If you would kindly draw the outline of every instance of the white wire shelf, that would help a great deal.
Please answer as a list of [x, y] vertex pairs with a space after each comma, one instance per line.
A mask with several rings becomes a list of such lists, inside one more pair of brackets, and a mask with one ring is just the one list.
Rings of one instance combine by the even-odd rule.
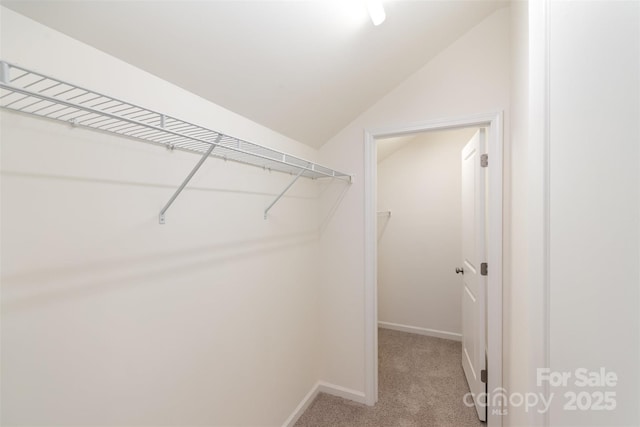
[[[210, 156], [255, 166], [271, 171], [276, 171], [307, 178], [339, 178], [350, 182], [352, 176], [303, 159], [194, 124], [115, 98], [0, 60], [0, 107], [19, 112], [68, 123], [75, 126], [96, 130], [164, 146], [168, 148], [202, 154], [204, 159]], [[176, 197], [202, 163], [199, 163], [175, 195]], [[160, 216], [162, 222], [165, 208]], [[174, 196], [167, 205], [173, 203]]]
[[301, 177], [312, 178], [334, 177], [350, 179], [349, 175], [294, 156], [212, 130], [93, 91], [4, 61], [0, 61], [0, 107], [69, 123], [73, 125], [114, 133], [119, 135], [166, 146], [165, 147], [204, 154], [211, 145], [216, 145], [211, 156], [257, 166], [263, 169], [295, 174], [303, 170]]

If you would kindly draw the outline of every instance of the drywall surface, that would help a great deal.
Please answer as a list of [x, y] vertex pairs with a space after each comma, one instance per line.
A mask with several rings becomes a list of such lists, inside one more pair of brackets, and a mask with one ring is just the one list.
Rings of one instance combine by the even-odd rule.
[[[509, 185], [504, 192], [510, 194], [511, 205], [504, 218], [506, 227], [510, 229], [511, 238], [506, 242], [504, 252], [506, 269], [505, 274], [504, 299], [504, 386], [508, 393], [524, 393], [535, 390], [535, 368], [532, 364], [532, 353], [540, 351], [541, 345], [533, 341], [532, 330], [542, 323], [541, 318], [534, 320], [529, 317], [532, 310], [538, 316], [542, 316], [529, 293], [531, 284], [528, 278], [528, 190], [527, 167], [529, 143], [529, 5], [527, 1], [511, 2], [511, 97], [510, 156], [505, 156], [505, 162], [510, 163], [511, 177]], [[506, 408], [504, 421], [505, 425], [521, 426], [526, 425], [539, 425], [543, 422], [530, 418], [539, 415], [536, 410], [527, 410], [523, 405], [512, 405]], [[540, 289], [539, 285], [533, 289]]]
[[[200, 157], [193, 154], [169, 151], [142, 143], [3, 111], [1, 115], [2, 291], [2, 425], [281, 425], [319, 378], [318, 309], [318, 186], [302, 178], [272, 210], [268, 221], [263, 220], [263, 210], [291, 180], [291, 176], [210, 158], [168, 212], [165, 225], [158, 225], [158, 212]], [[314, 151], [161, 80], [2, 7], [2, 58], [6, 60], [217, 130], [314, 160]]]
[[[455, 273], [455, 267], [462, 267], [461, 202], [461, 150], [475, 132], [475, 128], [462, 130], [419, 134], [412, 140], [378, 164], [377, 201], [379, 211], [391, 210], [392, 216], [378, 215], [378, 321], [417, 328], [423, 333], [441, 333], [445, 337], [455, 339], [460, 337], [462, 315], [461, 311], [462, 291], [461, 277]], [[380, 140], [377, 145], [384, 145], [386, 141]]]
[[[555, 396], [550, 413], [550, 426], [639, 425], [640, 375], [640, 329], [640, 175], [640, 2], [574, 2], [550, 1], [550, 43], [549, 212], [549, 257], [550, 366], [551, 372], [568, 373], [566, 386], [558, 382], [549, 389]], [[580, 377], [591, 373], [596, 380], [585, 384]]]
[[[365, 332], [364, 208], [364, 188], [362, 179], [364, 170], [364, 129], [386, 128], [430, 121], [436, 119], [507, 110], [509, 105], [509, 9], [500, 9], [480, 23], [373, 106], [323, 146], [320, 152], [322, 159], [337, 168], [355, 174], [355, 181], [346, 193], [338, 185], [327, 187], [321, 197], [323, 213], [327, 218], [321, 230], [321, 248], [324, 268], [321, 273], [321, 287], [324, 345], [322, 378], [326, 381], [363, 392], [365, 381]], [[508, 113], [504, 119], [508, 127]]]

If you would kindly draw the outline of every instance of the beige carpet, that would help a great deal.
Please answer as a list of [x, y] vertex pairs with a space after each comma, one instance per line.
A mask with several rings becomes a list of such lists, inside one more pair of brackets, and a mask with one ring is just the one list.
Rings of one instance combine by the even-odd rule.
[[379, 329], [379, 401], [373, 408], [340, 398], [321, 393], [317, 397], [294, 426], [301, 427], [414, 427], [421, 426], [445, 427], [484, 426], [478, 419], [475, 410], [464, 405], [462, 396], [469, 391], [461, 365], [461, 344], [458, 342], [383, 329]]

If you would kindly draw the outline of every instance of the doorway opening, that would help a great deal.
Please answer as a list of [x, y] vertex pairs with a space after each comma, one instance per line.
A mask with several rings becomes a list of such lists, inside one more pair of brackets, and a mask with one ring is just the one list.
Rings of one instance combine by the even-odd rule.
[[[366, 243], [365, 256], [365, 329], [365, 358], [366, 401], [370, 406], [378, 401], [378, 321], [382, 321], [381, 327], [403, 330], [403, 323], [379, 318], [378, 257], [378, 240], [386, 222], [400, 219], [394, 212], [392, 207], [384, 207], [378, 204], [377, 196], [378, 168], [378, 149], [383, 147], [380, 141], [395, 138], [396, 146], [410, 143], [411, 135], [428, 135], [436, 132], [456, 130], [473, 134], [474, 129], [484, 129], [485, 147], [478, 155], [477, 161], [487, 162], [487, 158], [481, 158], [480, 154], [487, 154], [489, 165], [486, 169], [486, 209], [482, 209], [486, 217], [486, 252], [481, 255], [485, 269], [491, 272], [480, 279], [485, 281], [486, 305], [482, 314], [486, 337], [482, 337], [482, 354], [486, 354], [486, 367], [482, 375], [486, 385], [487, 395], [475, 397], [487, 405], [486, 418], [488, 426], [502, 426], [504, 391], [502, 387], [502, 276], [502, 187], [503, 179], [502, 160], [503, 150], [502, 113], [500, 112], [384, 129], [369, 130], [365, 131], [365, 239]], [[422, 327], [421, 330], [405, 331], [456, 339], [456, 332], [435, 328]], [[393, 303], [383, 307], [385, 317], [393, 316]], [[468, 265], [466, 269], [478, 267]], [[382, 250], [389, 250], [388, 244]], [[387, 148], [387, 152], [395, 149]], [[465, 269], [461, 263], [460, 269]]]

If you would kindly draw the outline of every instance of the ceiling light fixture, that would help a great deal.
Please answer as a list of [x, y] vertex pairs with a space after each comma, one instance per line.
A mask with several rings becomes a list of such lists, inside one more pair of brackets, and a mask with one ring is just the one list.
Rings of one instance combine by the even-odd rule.
[[367, 0], [367, 8], [373, 24], [377, 26], [384, 22], [386, 18], [385, 11], [381, 0]]

